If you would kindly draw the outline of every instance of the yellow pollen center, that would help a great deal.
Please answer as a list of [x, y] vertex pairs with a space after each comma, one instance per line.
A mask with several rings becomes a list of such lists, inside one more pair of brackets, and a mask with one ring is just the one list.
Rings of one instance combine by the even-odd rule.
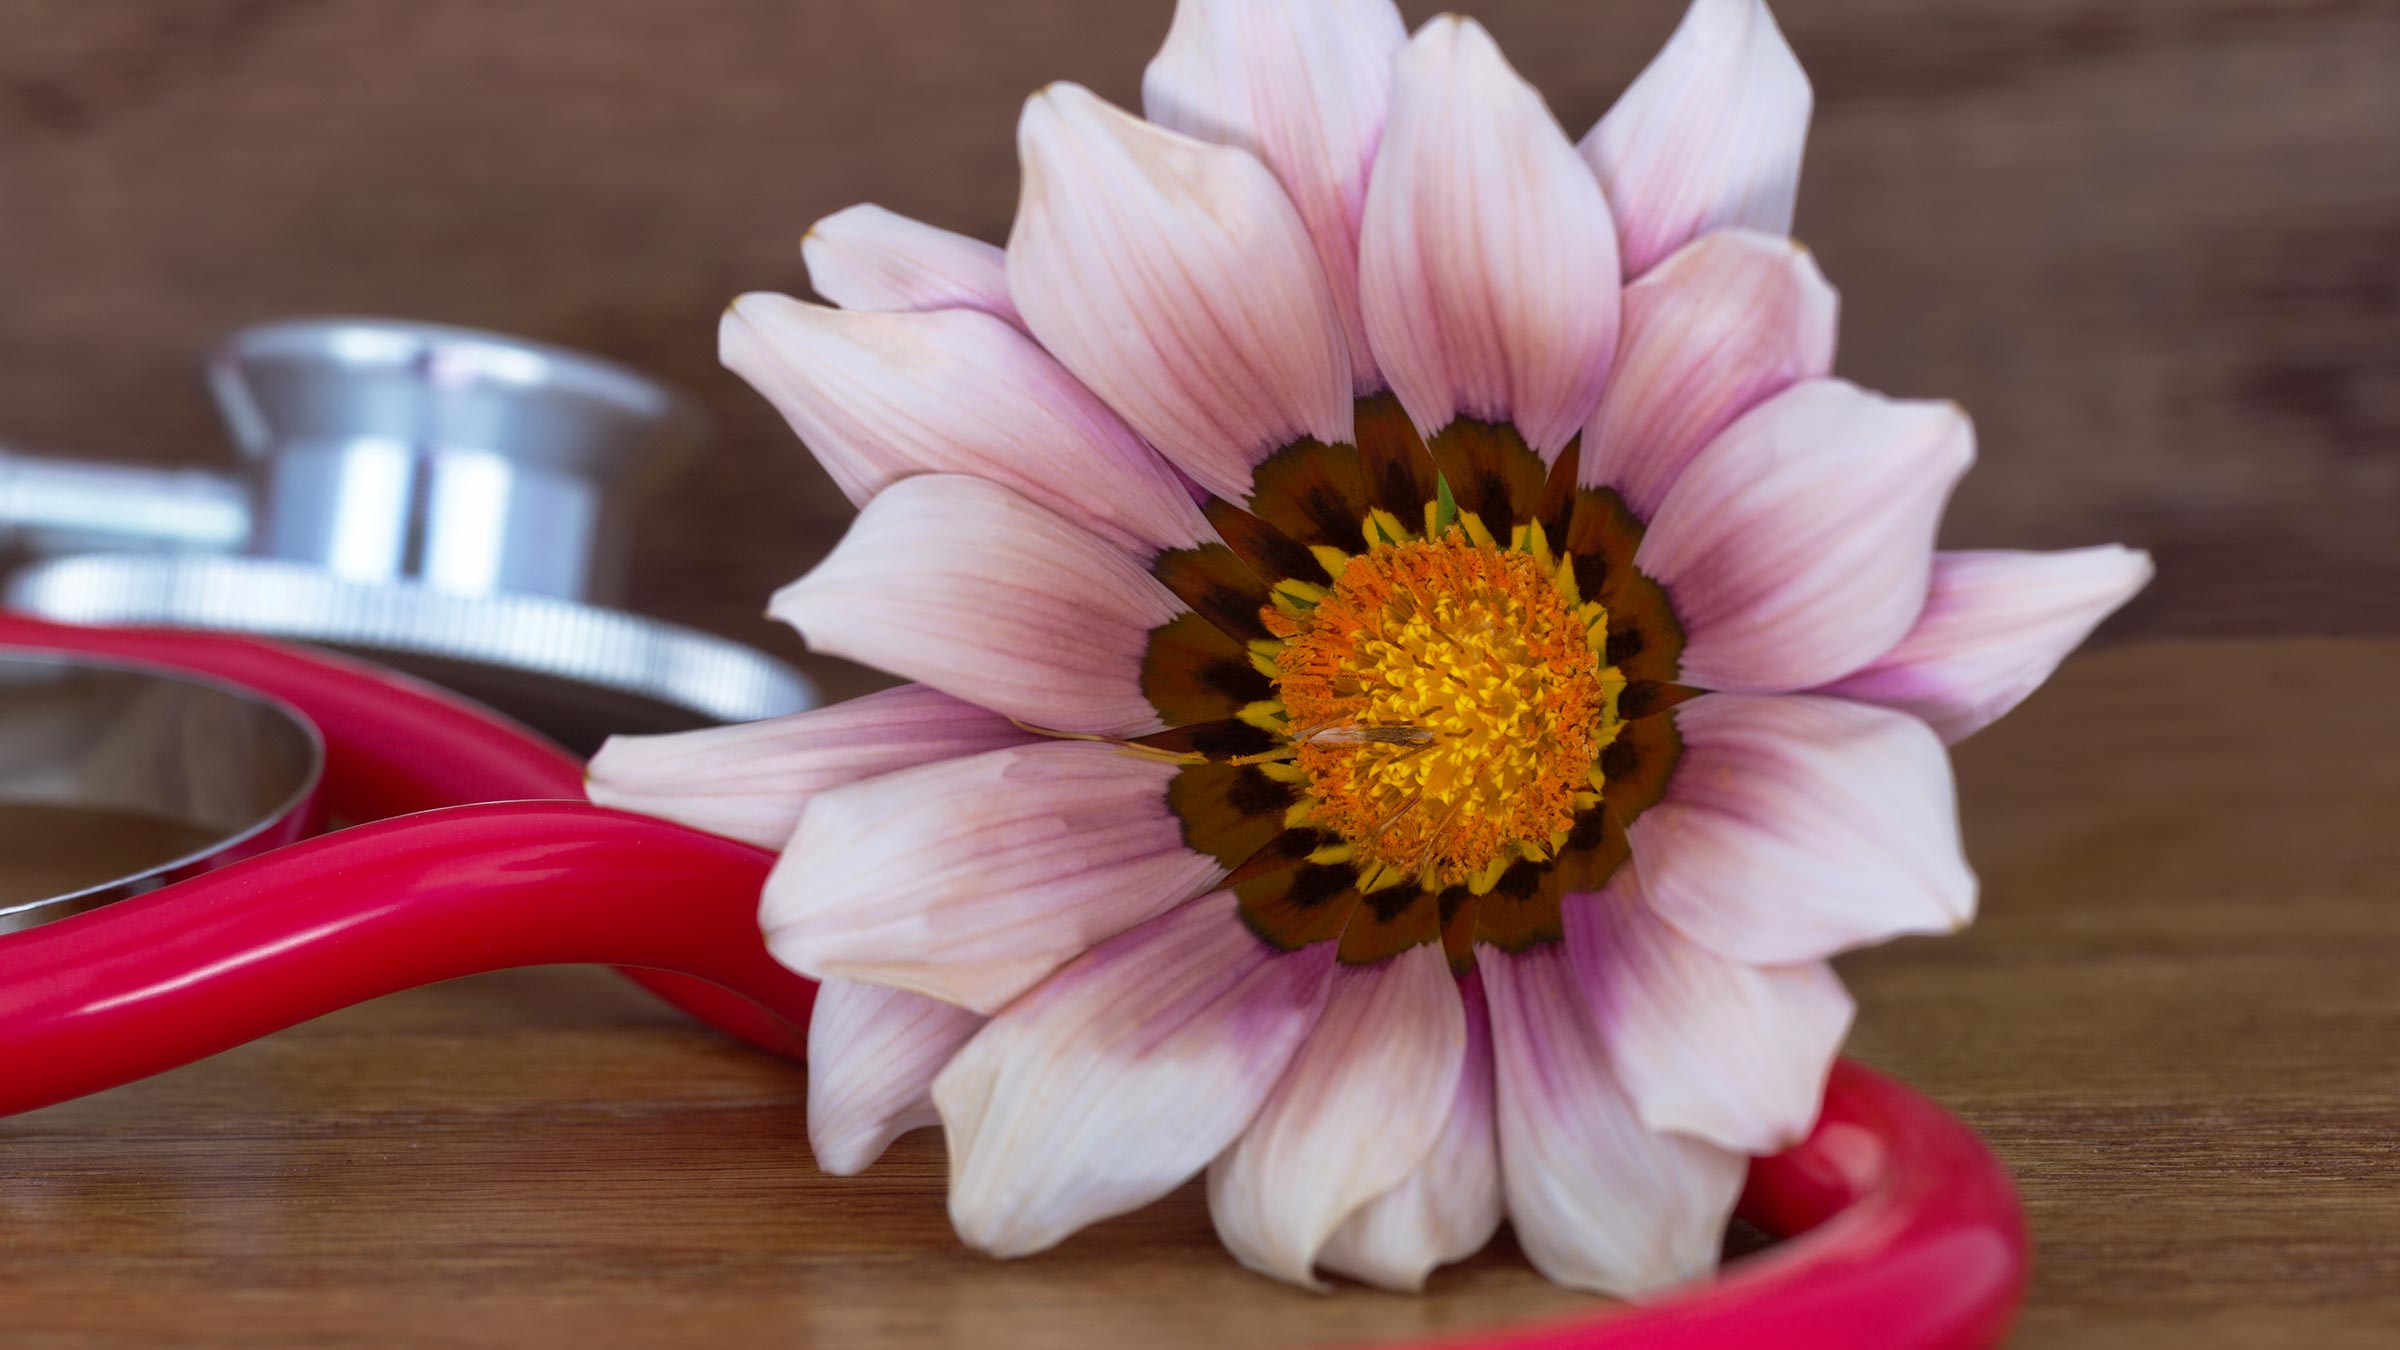
[[1467, 882], [1484, 888], [1518, 857], [1543, 859], [1560, 844], [1579, 810], [1597, 802], [1595, 760], [1619, 727], [1615, 700], [1624, 678], [1599, 655], [1604, 615], [1575, 596], [1571, 570], [1525, 552], [1486, 547], [1454, 528], [1438, 538], [1383, 545], [1350, 559], [1314, 611], [1289, 623], [1276, 679], [1294, 759], [1308, 780], [1308, 822], [1346, 838], [1369, 887], [1411, 879], [1430, 889]]

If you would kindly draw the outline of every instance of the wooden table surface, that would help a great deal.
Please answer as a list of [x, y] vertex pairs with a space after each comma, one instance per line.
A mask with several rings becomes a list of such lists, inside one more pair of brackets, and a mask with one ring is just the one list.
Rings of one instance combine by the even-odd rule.
[[[920, 1133], [861, 1179], [820, 1177], [804, 1147], [802, 1074], [695, 1027], [599, 970], [549, 970], [481, 978], [388, 999], [100, 1097], [0, 1122], [0, 1342], [439, 1345], [612, 1344], [1163, 1347], [1349, 1342], [1484, 1324], [1585, 1305], [1533, 1278], [1505, 1239], [1413, 1300], [1351, 1287], [1314, 1297], [1241, 1273], [1215, 1246], [1197, 1187], [1021, 1263], [992, 1263], [958, 1248], [943, 1216], [938, 1141]], [[1982, 919], [1962, 938], [1900, 944], [1843, 962], [1863, 1006], [1852, 1053], [1915, 1084], [1979, 1128], [2017, 1176], [2033, 1221], [2039, 1272], [2017, 1343], [2030, 1347], [2388, 1347], [2400, 1322], [2400, 880], [2400, 724], [2383, 711], [2400, 679], [2400, 641], [2142, 643], [2094, 653], [1959, 756], [1969, 851], [1985, 882]]]

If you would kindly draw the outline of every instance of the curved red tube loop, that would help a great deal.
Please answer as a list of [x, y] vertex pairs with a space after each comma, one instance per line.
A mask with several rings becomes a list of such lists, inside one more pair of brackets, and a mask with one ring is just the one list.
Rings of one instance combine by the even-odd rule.
[[[175, 667], [224, 679], [282, 699], [318, 725], [328, 747], [323, 803], [333, 817], [357, 823], [467, 803], [539, 799], [583, 800], [583, 766], [572, 754], [520, 724], [422, 681], [338, 655], [262, 639], [184, 630], [73, 626], [0, 611], [0, 646], [34, 648]], [[700, 979], [669, 971], [628, 969], [625, 974], [677, 1007], [761, 1049], [799, 1060], [805, 1056], [805, 1037], [758, 1003]], [[813, 994], [810, 983], [786, 972], [765, 1006], [802, 1002]]]
[[584, 964], [635, 965], [697, 977], [756, 999], [796, 1029], [806, 1023], [815, 988], [774, 964], [760, 940], [753, 911], [772, 857], [758, 849], [648, 818], [571, 802], [520, 802], [454, 807], [362, 825], [299, 843], [124, 902], [11, 936], [0, 943], [0, 1115], [31, 1109], [147, 1076], [366, 999], [460, 976], [527, 965]]
[[[581, 771], [567, 755], [523, 729], [432, 689], [367, 667], [250, 639], [154, 631], [73, 629], [0, 614], [0, 643], [109, 655], [208, 672], [283, 697], [320, 722], [329, 743], [328, 802], [353, 819], [422, 811], [302, 842], [101, 910], [0, 939], [0, 1116], [32, 1109], [160, 1072], [353, 1003], [439, 980], [522, 965], [596, 962], [673, 973], [672, 996], [707, 1019], [788, 1054], [801, 1045], [815, 986], [773, 963], [757, 936], [755, 902], [772, 858], [761, 850], [651, 819], [568, 801], [487, 802], [494, 796], [579, 796]], [[1965, 1126], [1904, 1086], [1847, 1061], [1835, 1067], [1819, 1127], [1795, 1150], [1754, 1163], [1740, 1212], [1786, 1242], [1708, 1283], [1653, 1305], [1421, 1343], [1424, 1350], [1857, 1350], [1970, 1350], [1999, 1343], [2022, 1296], [2029, 1268], [2023, 1217], [2005, 1171]]]
[[1930, 1101], [1890, 1078], [1845, 1059], [1834, 1066], [1819, 1124], [1807, 1140], [1782, 1155], [1754, 1160], [1738, 1213], [1785, 1243], [1735, 1264], [1706, 1285], [1624, 1312], [1509, 1328], [1420, 1343], [1416, 1350], [1761, 1350], [1978, 1350], [2001, 1343], [2023, 1297], [2031, 1266], [2024, 1217], [2008, 1175], [1974, 1132]]

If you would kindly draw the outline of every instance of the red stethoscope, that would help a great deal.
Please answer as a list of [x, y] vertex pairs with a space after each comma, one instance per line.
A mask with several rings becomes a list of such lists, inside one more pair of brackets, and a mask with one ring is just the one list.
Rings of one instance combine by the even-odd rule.
[[[0, 613], [0, 646], [112, 658], [212, 676], [284, 701], [316, 724], [326, 741], [323, 811], [354, 824], [110, 906], [0, 939], [0, 1116], [32, 1110], [173, 1068], [351, 1004], [421, 985], [513, 966], [613, 964], [687, 1011], [760, 1048], [800, 1059], [815, 986], [771, 961], [759, 937], [754, 907], [773, 857], [755, 847], [582, 802], [582, 764], [542, 738], [470, 703], [368, 666], [245, 637], [158, 630], [77, 628]], [[1635, 1307], [1424, 1342], [1460, 1350], [1756, 1350], [1933, 1350], [1998, 1344], [2022, 1297], [2030, 1268], [2024, 1218], [2007, 1175], [1971, 1130], [1905, 1086], [1846, 1060], [1834, 1068], [1820, 1125], [1798, 1148], [1753, 1163], [1739, 1213], [1783, 1242], [1683, 1295]]]

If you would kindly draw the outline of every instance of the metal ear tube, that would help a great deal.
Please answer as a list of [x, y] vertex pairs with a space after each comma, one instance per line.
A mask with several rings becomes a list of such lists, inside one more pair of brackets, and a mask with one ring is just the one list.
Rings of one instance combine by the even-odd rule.
[[91, 551], [156, 550], [227, 553], [243, 547], [250, 537], [252, 513], [246, 486], [230, 476], [195, 470], [157, 470], [86, 462], [59, 456], [33, 454], [0, 446], [0, 551], [49, 556]]

